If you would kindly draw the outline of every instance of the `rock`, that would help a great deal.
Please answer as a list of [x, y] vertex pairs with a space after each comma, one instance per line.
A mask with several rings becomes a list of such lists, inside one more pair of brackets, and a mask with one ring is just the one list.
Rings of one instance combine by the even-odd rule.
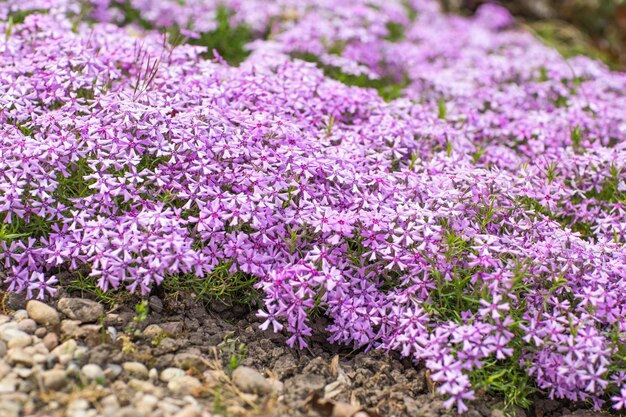
[[151, 296], [149, 299], [149, 306], [152, 311], [159, 313], [164, 310], [163, 309], [163, 305], [162, 300], [155, 296]]
[[25, 318], [27, 319], [21, 320], [18, 324], [18, 329], [28, 334], [34, 334], [37, 329], [37, 323], [33, 320], [29, 318]]
[[51, 351], [58, 346], [58, 341], [59, 343], [58, 336], [54, 333], [49, 333], [44, 336], [44, 337], [42, 341], [43, 343], [49, 351]]
[[8, 349], [6, 342], [0, 340], [0, 357], [5, 357]]
[[148, 326], [142, 331], [142, 336], [143, 336], [151, 340], [161, 336], [164, 331], [159, 325], [156, 324], [152, 324]]
[[174, 360], [174, 364], [178, 367], [184, 369], [184, 370], [195, 369], [201, 372], [207, 369], [207, 364], [205, 359], [201, 356], [193, 353], [186, 352], [175, 355]]
[[45, 337], [48, 332], [46, 328], [44, 327], [39, 327], [35, 330], [34, 335], [37, 337], [41, 338]]
[[185, 342], [181, 340], [178, 340], [167, 337], [163, 338], [153, 350], [153, 354], [157, 356], [166, 355], [164, 354], [172, 353], [176, 352], [180, 347], [184, 345]]
[[67, 375], [65, 370], [53, 369], [41, 373], [42, 382], [45, 388], [51, 390], [60, 390], [64, 388], [67, 384]]
[[28, 313], [26, 310], [22, 309], [15, 311], [15, 313], [13, 315], [14, 320], [19, 323], [19, 322], [23, 320], [28, 319]]
[[198, 408], [197, 406], [193, 405], [190, 404], [185, 407], [177, 413], [176, 413], [174, 417], [199, 417], [201, 416], [201, 412]]
[[152, 412], [160, 400], [156, 396], [149, 394], [144, 394], [135, 404], [138, 410], [148, 413]]
[[282, 393], [284, 389], [284, 384], [280, 381], [276, 379], [269, 378], [265, 380], [264, 389], [265, 392], [274, 395], [278, 395]]
[[105, 374], [103, 370], [99, 365], [93, 364], [87, 364], [82, 367], [81, 372], [84, 377], [88, 380], [92, 381], [97, 380], [105, 380]]
[[120, 365], [114, 364], [107, 364], [105, 368], [104, 372], [107, 379], [110, 380], [115, 380], [121, 374], [123, 369]]
[[186, 395], [195, 393], [202, 387], [202, 383], [194, 377], [186, 375], [170, 380], [168, 384], [168, 389], [174, 393], [182, 395]]
[[12, 371], [12, 367], [8, 365], [5, 361], [0, 359], [0, 380], [1, 380]]
[[176, 335], [182, 333], [183, 329], [183, 323], [178, 321], [174, 321], [172, 322], [162, 323], [160, 324], [160, 328], [168, 334], [171, 335]]
[[18, 383], [18, 381], [13, 379], [3, 379], [0, 383], [0, 394], [8, 394], [16, 392], [16, 387]]
[[66, 320], [61, 320], [61, 334], [72, 338], [79, 337], [79, 329], [81, 322], [78, 320]]
[[154, 381], [158, 380], [158, 372], [156, 368], [151, 368], [149, 371], [148, 376], [149, 380]]
[[3, 341], [7, 342], [7, 346], [9, 349], [13, 347], [26, 347], [32, 343], [32, 337], [28, 334], [16, 328], [8, 328], [2, 332], [1, 337]]
[[22, 365], [30, 367], [34, 365], [34, 360], [33, 356], [27, 353], [20, 348], [14, 348], [8, 350], [6, 357], [8, 363], [15, 365]]
[[158, 397], [163, 397], [163, 388], [155, 386], [152, 382], [144, 380], [134, 379], [130, 379], [128, 382], [128, 387], [134, 391], [142, 393], [154, 395]]
[[505, 417], [505, 416], [504, 412], [498, 409], [491, 410], [490, 417]]
[[104, 309], [102, 305], [94, 301], [80, 298], [61, 298], [58, 303], [57, 308], [70, 319], [78, 320], [82, 323], [90, 323], [95, 322], [104, 316]]
[[74, 354], [77, 348], [77, 343], [74, 339], [69, 339], [63, 343], [52, 350], [51, 353], [55, 354], [60, 357], [62, 355], [69, 355], [70, 359]]
[[179, 378], [185, 375], [185, 371], [179, 368], [175, 368], [171, 367], [173, 368], [167, 368], [162, 371], [160, 375], [160, 380], [167, 383], [176, 378]]
[[31, 300], [27, 303], [26, 308], [29, 317], [39, 324], [47, 326], [53, 326], [59, 324], [60, 320], [58, 312], [54, 308], [49, 306], [42, 302], [35, 300]]
[[232, 378], [233, 383], [242, 391], [246, 393], [257, 394], [265, 392], [266, 388], [266, 380], [259, 372], [252, 368], [244, 366], [240, 366], [233, 371]]
[[130, 376], [135, 378], [142, 379], [148, 379], [149, 373], [147, 367], [143, 364], [139, 362], [126, 362], [122, 364], [123, 370]]

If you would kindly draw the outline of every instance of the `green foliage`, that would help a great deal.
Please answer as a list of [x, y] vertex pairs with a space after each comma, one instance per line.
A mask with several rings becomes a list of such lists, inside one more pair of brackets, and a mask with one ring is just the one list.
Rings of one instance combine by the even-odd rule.
[[252, 40], [252, 31], [248, 26], [244, 25], [233, 27], [230, 22], [232, 14], [229, 10], [222, 6], [217, 9], [217, 29], [212, 32], [206, 32], [201, 34], [199, 39], [189, 39], [189, 44], [203, 46], [208, 48], [207, 56], [213, 57], [213, 50], [216, 50], [222, 58], [232, 65], [237, 65], [246, 59], [250, 52], [246, 48], [246, 44]]
[[292, 57], [304, 60], [308, 62], [316, 63], [318, 67], [322, 69], [327, 77], [337, 80], [349, 86], [354, 86], [366, 88], [372, 88], [376, 90], [381, 98], [387, 102], [391, 101], [402, 96], [403, 90], [409, 83], [409, 79], [405, 76], [403, 80], [399, 82], [390, 77], [383, 77], [376, 79], [372, 79], [364, 74], [358, 75], [348, 74], [333, 66], [327, 65], [321, 62], [318, 57], [313, 54], [307, 53], [292, 54]]

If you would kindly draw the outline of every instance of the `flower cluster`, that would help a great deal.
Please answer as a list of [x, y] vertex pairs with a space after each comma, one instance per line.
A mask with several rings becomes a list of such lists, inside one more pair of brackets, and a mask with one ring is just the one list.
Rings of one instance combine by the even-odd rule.
[[[101, 1], [49, 0], [0, 2], [0, 28], [6, 35], [0, 46], [0, 256], [8, 288], [42, 298], [53, 291], [61, 271], [87, 271], [103, 290], [127, 289], [145, 294], [170, 276], [186, 274], [209, 280], [217, 272], [252, 276], [264, 302], [262, 327], [289, 333], [289, 345], [304, 348], [311, 333], [308, 319], [314, 311], [329, 317], [329, 340], [359, 347], [393, 350], [426, 365], [449, 406], [464, 411], [477, 386], [497, 390], [503, 376], [519, 384], [497, 366], [504, 364], [552, 397], [591, 402], [598, 408], [609, 397], [617, 410], [625, 405], [626, 384], [626, 247], [626, 76], [587, 58], [565, 60], [517, 28], [504, 9], [487, 4], [472, 18], [444, 15], [434, 1], [265, 1], [219, 0]], [[237, 67], [203, 58], [207, 48], [174, 42], [158, 28], [173, 28], [192, 37], [215, 29], [221, 9], [228, 8], [232, 24], [252, 27], [251, 55]], [[396, 83], [403, 96], [386, 103], [375, 89], [350, 86], [335, 79], [343, 77]], [[150, 29], [128, 26], [131, 8]], [[296, 56], [315, 56], [314, 64]]]

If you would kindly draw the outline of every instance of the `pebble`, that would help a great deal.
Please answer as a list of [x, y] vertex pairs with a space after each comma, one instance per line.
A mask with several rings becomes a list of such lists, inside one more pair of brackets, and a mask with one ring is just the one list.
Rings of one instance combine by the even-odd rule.
[[60, 390], [66, 386], [67, 382], [67, 375], [65, 370], [52, 369], [41, 373], [42, 382], [45, 388], [52, 390]]
[[90, 323], [95, 322], [104, 317], [104, 309], [102, 305], [94, 301], [80, 298], [61, 298], [57, 304], [57, 308], [70, 319], [77, 320], [82, 323]]
[[17, 382], [18, 384], [17, 380], [9, 380], [5, 379], [1, 381], [0, 382], [0, 394], [7, 394], [14, 393], [16, 390]]
[[207, 369], [206, 360], [199, 355], [192, 353], [185, 352], [175, 355], [174, 360], [174, 364], [178, 367], [184, 369], [184, 370], [195, 369], [201, 372]]
[[50, 332], [52, 333], [49, 333], [44, 336], [42, 341], [46, 348], [50, 351], [57, 347], [59, 342], [58, 337], [56, 333]]
[[246, 393], [256, 394], [265, 392], [266, 388], [266, 380], [258, 371], [252, 368], [244, 366], [240, 366], [233, 371], [232, 378], [233, 383], [242, 391]]
[[139, 362], [126, 362], [121, 365], [123, 369], [129, 376], [141, 379], [148, 379], [149, 373], [147, 367], [143, 364]]
[[15, 313], [13, 315], [14, 320], [19, 323], [20, 322], [23, 320], [28, 319], [29, 316], [27, 311], [22, 309], [15, 311]]
[[188, 405], [177, 413], [176, 413], [174, 417], [200, 417], [201, 413], [197, 406], [192, 405]]
[[168, 384], [168, 389], [174, 393], [181, 394], [192, 394], [202, 388], [202, 384], [199, 380], [192, 376], [184, 375], [184, 376], [170, 380]]
[[150, 339], [154, 339], [160, 336], [164, 331], [159, 325], [155, 324], [151, 324], [144, 329], [142, 333], [143, 336]]
[[32, 334], [36, 332], [37, 328], [37, 323], [33, 320], [29, 318], [26, 318], [18, 322], [18, 329], [28, 334]]
[[152, 412], [160, 400], [155, 396], [150, 394], [146, 394], [141, 397], [139, 401], [136, 402], [136, 406], [139, 411]]
[[61, 321], [61, 334], [67, 337], [79, 337], [79, 331], [81, 322], [78, 320], [70, 320], [66, 319]]
[[158, 380], [158, 371], [156, 368], [152, 368], [149, 370], [148, 377], [151, 381], [155, 381]]
[[12, 367], [7, 364], [4, 360], [0, 360], [0, 380], [2, 380], [5, 376], [11, 372], [12, 368]]
[[92, 381], [94, 380], [105, 379], [105, 374], [103, 369], [99, 366], [95, 364], [87, 364], [82, 367], [81, 370], [82, 375], [88, 380]]
[[53, 308], [42, 302], [35, 300], [31, 300], [26, 304], [26, 309], [29, 317], [39, 324], [48, 326], [49, 325], [53, 326], [59, 324], [60, 320], [58, 312]]
[[11, 364], [16, 365], [33, 366], [34, 362], [33, 356], [27, 353], [22, 349], [18, 348], [14, 348], [8, 350], [6, 357], [7, 361]]
[[160, 376], [160, 380], [167, 383], [176, 378], [179, 378], [185, 375], [185, 371], [179, 368], [166, 368], [161, 372]]
[[104, 372], [107, 379], [110, 380], [114, 380], [118, 378], [119, 377], [123, 370], [121, 366], [116, 364], [107, 364], [105, 368]]
[[62, 355], [69, 355], [70, 359], [73, 356], [77, 348], [77, 343], [74, 339], [69, 339], [52, 350], [51, 353], [52, 353], [60, 357]]
[[48, 329], [47, 329], [44, 327], [37, 327], [37, 330], [35, 330], [35, 336], [36, 336], [41, 339], [43, 339], [46, 334], [48, 334]]
[[16, 347], [21, 348], [28, 346], [32, 343], [32, 339], [30, 335], [20, 330], [10, 328], [2, 332], [2, 340], [6, 342], [9, 349]]

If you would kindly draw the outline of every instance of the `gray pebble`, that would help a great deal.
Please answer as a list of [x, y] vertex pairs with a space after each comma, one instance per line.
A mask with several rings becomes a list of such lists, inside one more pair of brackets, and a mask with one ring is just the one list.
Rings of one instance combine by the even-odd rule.
[[104, 316], [104, 309], [102, 305], [94, 301], [80, 298], [61, 298], [57, 304], [57, 308], [70, 319], [79, 321], [82, 323], [90, 323], [95, 322]]
[[265, 383], [265, 378], [257, 371], [255, 369], [244, 366], [240, 366], [233, 371], [232, 378], [233, 383], [242, 391], [246, 393], [254, 393], [256, 394], [265, 392], [266, 388]]

